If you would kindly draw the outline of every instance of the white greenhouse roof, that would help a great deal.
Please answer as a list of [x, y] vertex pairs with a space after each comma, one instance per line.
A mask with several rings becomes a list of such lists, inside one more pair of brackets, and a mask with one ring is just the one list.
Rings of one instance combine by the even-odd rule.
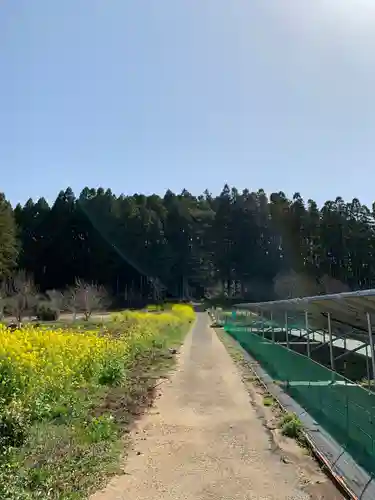
[[332, 330], [340, 334], [349, 338], [360, 339], [364, 341], [368, 340], [368, 326], [366, 313], [370, 313], [373, 326], [373, 330], [375, 330], [375, 289], [326, 295], [307, 297], [265, 302], [240, 304], [235, 307], [259, 313], [263, 311], [267, 314], [272, 312], [275, 320], [282, 319], [286, 310], [292, 316], [299, 316], [298, 321], [303, 328], [304, 314], [307, 310], [309, 321], [309, 328], [316, 330], [328, 330], [328, 324], [327, 316], [330, 312], [331, 320]]

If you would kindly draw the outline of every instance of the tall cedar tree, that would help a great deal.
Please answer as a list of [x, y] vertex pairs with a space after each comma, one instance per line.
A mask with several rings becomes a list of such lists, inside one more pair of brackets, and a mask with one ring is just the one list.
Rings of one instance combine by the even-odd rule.
[[0, 192], [0, 279], [1, 279], [9, 275], [16, 264], [18, 251], [16, 237], [16, 226], [11, 205], [9, 203], [5, 198], [4, 194]]
[[15, 216], [20, 240], [19, 267], [32, 274], [40, 290], [61, 289], [73, 285], [77, 278], [106, 286], [116, 296], [126, 300], [155, 300], [162, 297], [201, 297], [204, 293], [236, 296], [249, 300], [267, 300], [282, 295], [289, 296], [373, 287], [375, 280], [375, 241], [374, 208], [370, 209], [355, 199], [347, 203], [339, 197], [328, 201], [320, 208], [311, 198], [306, 204], [298, 192], [290, 199], [281, 191], [267, 196], [263, 190], [240, 192], [226, 184], [219, 196], [213, 196], [207, 190], [197, 197], [185, 190], [178, 194], [167, 191], [164, 196], [135, 194], [131, 196], [115, 196], [111, 190], [84, 188], [77, 199], [70, 188], [60, 192], [52, 207], [42, 198], [36, 202], [30, 199], [24, 206], [16, 205], [14, 213], [2, 194], [0, 198], [0, 276], [9, 273], [17, 258]]

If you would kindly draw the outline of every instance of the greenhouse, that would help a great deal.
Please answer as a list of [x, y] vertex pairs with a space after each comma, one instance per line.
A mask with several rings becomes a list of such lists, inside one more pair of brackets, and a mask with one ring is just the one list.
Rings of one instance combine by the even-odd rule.
[[217, 311], [216, 320], [259, 364], [277, 385], [304, 409], [338, 444], [361, 467], [372, 477], [375, 473], [375, 391], [375, 364], [373, 331], [375, 327], [375, 289], [356, 292], [255, 303], [239, 304], [231, 312]]

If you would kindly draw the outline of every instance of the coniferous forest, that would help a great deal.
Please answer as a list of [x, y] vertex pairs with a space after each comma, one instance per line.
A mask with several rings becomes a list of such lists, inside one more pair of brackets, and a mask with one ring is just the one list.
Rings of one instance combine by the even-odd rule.
[[52, 206], [43, 198], [12, 207], [4, 195], [0, 195], [0, 277], [4, 280], [20, 269], [32, 277], [41, 292], [53, 289], [61, 290], [73, 284], [77, 278], [105, 286], [121, 305], [168, 297], [182, 299], [223, 297], [253, 301], [371, 288], [375, 279], [375, 229], [373, 221], [375, 207], [366, 207], [357, 199], [347, 202], [338, 197], [319, 206], [312, 199], [304, 200], [298, 192], [289, 200], [283, 192], [273, 193], [268, 197], [262, 189], [255, 192], [238, 190], [225, 185], [220, 195], [213, 195], [206, 191], [198, 197], [184, 190], [179, 195], [167, 190], [164, 196], [135, 194], [131, 196], [115, 195], [111, 190], [86, 188], [76, 197], [70, 188], [60, 192]]

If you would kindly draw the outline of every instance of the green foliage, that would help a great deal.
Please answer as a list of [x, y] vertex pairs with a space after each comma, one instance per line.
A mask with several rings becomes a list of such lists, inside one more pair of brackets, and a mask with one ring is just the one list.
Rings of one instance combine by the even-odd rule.
[[30, 421], [26, 414], [24, 409], [19, 401], [14, 402], [16, 403], [6, 406], [7, 407], [2, 406], [0, 416], [0, 453], [5, 451], [10, 448], [19, 446], [23, 443], [27, 433], [27, 429], [30, 423]]
[[56, 321], [58, 320], [60, 315], [60, 311], [48, 302], [42, 302], [37, 305], [37, 319], [41, 321]]
[[273, 397], [269, 395], [265, 395], [263, 398], [263, 405], [268, 407], [273, 406], [274, 406], [275, 402], [274, 398]]
[[268, 197], [263, 190], [242, 192], [226, 186], [217, 197], [207, 192], [197, 197], [184, 190], [180, 195], [168, 191], [163, 197], [152, 195], [115, 196], [110, 190], [85, 188], [77, 199], [70, 188], [60, 192], [52, 207], [42, 198], [36, 202], [30, 200], [23, 206], [18, 205], [13, 213], [4, 200], [0, 198], [0, 276], [11, 269], [16, 256], [13, 214], [19, 228], [20, 247], [19, 266], [34, 276], [36, 283], [41, 290], [64, 289], [75, 284], [78, 277], [85, 283], [98, 283], [109, 289], [115, 297], [131, 306], [141, 307], [151, 300], [155, 305], [152, 311], [157, 312], [164, 297], [206, 297], [210, 302], [226, 304], [242, 299], [267, 300], [271, 298], [339, 291], [346, 289], [371, 288], [375, 281], [375, 248], [374, 207], [368, 208], [355, 199], [346, 203], [339, 197], [319, 207], [313, 200], [304, 201], [298, 192], [289, 200], [283, 192], [273, 193]]
[[105, 414], [98, 417], [93, 417], [87, 427], [87, 436], [91, 443], [97, 443], [101, 441], [112, 439], [116, 438], [116, 427], [113, 416], [110, 414]]
[[125, 370], [123, 362], [122, 363], [120, 359], [111, 358], [107, 360], [105, 365], [101, 371], [98, 382], [102, 385], [116, 385], [120, 384], [125, 374]]
[[299, 440], [301, 436], [302, 430], [302, 424], [298, 417], [293, 413], [286, 413], [282, 418], [279, 425], [281, 429], [281, 433], [285, 436], [291, 438]]
[[13, 267], [15, 266], [18, 252], [18, 248], [16, 238], [16, 226], [13, 211], [9, 203], [5, 198], [4, 194], [0, 192], [0, 280], [9, 275]]

